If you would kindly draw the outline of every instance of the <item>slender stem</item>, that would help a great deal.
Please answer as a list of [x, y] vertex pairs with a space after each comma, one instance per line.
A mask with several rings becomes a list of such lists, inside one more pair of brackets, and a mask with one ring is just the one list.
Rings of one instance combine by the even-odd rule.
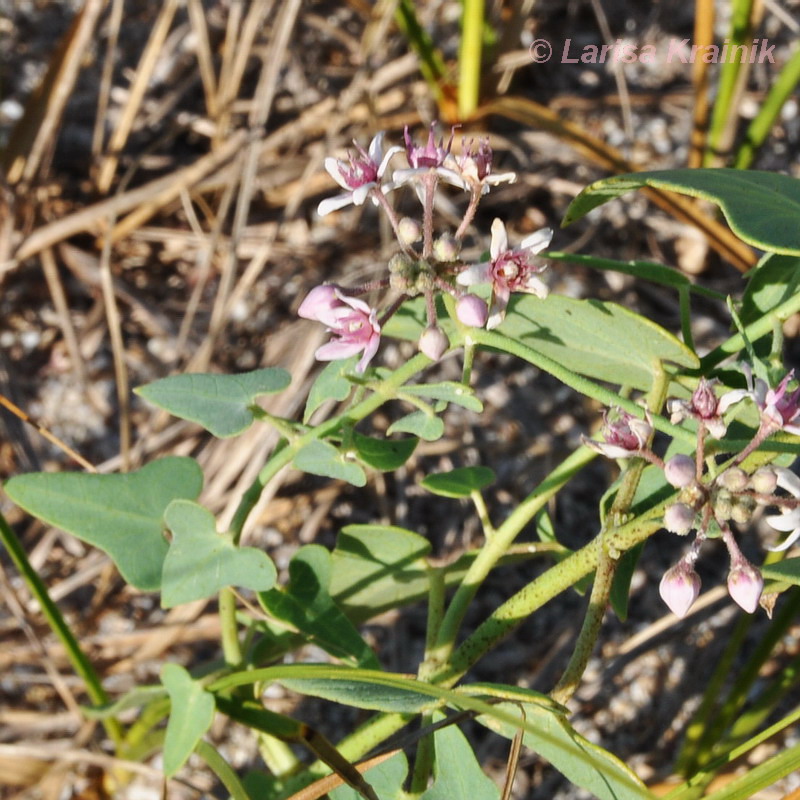
[[471, 193], [470, 202], [467, 208], [464, 216], [454, 236], [457, 241], [461, 240], [465, 234], [467, 229], [475, 215], [481, 198], [481, 194], [480, 187], [473, 187]]
[[221, 640], [225, 662], [230, 668], [239, 668], [243, 662], [243, 655], [238, 633], [238, 623], [236, 619], [236, 597], [231, 587], [225, 587], [219, 593], [219, 613], [221, 629]]
[[435, 193], [438, 177], [435, 171], [430, 170], [420, 178], [424, 189], [423, 239], [423, 252], [422, 257], [426, 260], [430, 259], [433, 253], [433, 218]]
[[471, 602], [480, 586], [517, 536], [538, 511], [542, 509], [553, 495], [584, 466], [596, 457], [596, 453], [585, 447], [581, 447], [569, 456], [532, 492], [524, 499], [487, 541], [471, 565], [454, 595], [442, 621], [436, 648], [430, 653], [431, 670], [441, 669], [454, 648], [458, 630]]
[[[46, 587], [30, 563], [20, 541], [1, 513], [0, 515], [0, 539], [5, 547], [32, 595], [37, 601], [48, 624], [59, 640], [64, 648], [73, 670], [84, 682], [87, 694], [95, 707], [109, 704], [109, 699], [92, 664], [81, 648], [76, 638], [57, 606], [50, 597]], [[104, 719], [102, 722], [109, 736], [118, 747], [123, 742], [124, 734], [120, 723], [115, 719]]]
[[302, 447], [333, 432], [342, 425], [353, 424], [369, 415], [388, 400], [395, 397], [398, 389], [412, 377], [430, 364], [430, 360], [423, 354], [417, 354], [404, 364], [385, 380], [374, 385], [372, 394], [343, 413], [320, 424], [298, 437], [291, 443], [274, 453], [251, 485], [244, 493], [232, 520], [231, 527], [234, 543], [238, 543], [249, 515], [257, 503], [264, 488], [279, 471], [290, 463]]
[[409, 255], [416, 258], [416, 254], [411, 246], [405, 243], [399, 229], [399, 220], [396, 212], [382, 191], [379, 187], [374, 187], [371, 192], [371, 196], [380, 204], [389, 220], [398, 243]]
[[485, 537], [490, 538], [494, 535], [495, 529], [491, 521], [486, 503], [480, 491], [474, 489], [470, 494], [470, 498], [475, 506], [476, 512], [481, 523]]

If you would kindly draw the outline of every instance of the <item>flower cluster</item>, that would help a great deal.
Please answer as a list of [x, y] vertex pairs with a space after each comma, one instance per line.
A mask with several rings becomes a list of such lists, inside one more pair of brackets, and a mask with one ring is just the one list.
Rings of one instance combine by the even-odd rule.
[[[444, 136], [437, 137], [434, 123], [424, 144], [416, 144], [406, 127], [402, 144], [385, 149], [383, 131], [374, 137], [366, 150], [356, 142], [346, 158], [325, 158], [325, 169], [344, 192], [320, 202], [317, 212], [322, 216], [350, 205], [362, 206], [368, 199], [385, 213], [394, 231], [400, 251], [387, 263], [388, 276], [361, 287], [319, 286], [314, 289], [299, 307], [299, 315], [323, 323], [334, 338], [317, 350], [316, 357], [324, 361], [362, 353], [357, 369], [363, 372], [378, 348], [383, 325], [406, 299], [423, 295], [427, 307], [427, 326], [419, 340], [419, 349], [434, 361], [442, 357], [451, 343], [437, 322], [436, 293], [446, 293], [454, 297], [456, 318], [465, 326], [494, 328], [503, 321], [512, 292], [523, 292], [546, 298], [548, 291], [540, 276], [546, 265], [539, 255], [550, 243], [553, 233], [549, 228], [534, 232], [515, 248], [510, 246], [504, 223], [496, 218], [492, 224], [489, 261], [471, 265], [460, 259], [461, 245], [475, 216], [481, 198], [495, 186], [516, 180], [513, 172], [497, 173], [493, 171], [494, 155], [488, 139], [462, 140], [460, 154], [452, 153], [455, 128], [446, 142]], [[434, 236], [435, 194], [442, 183], [467, 193], [466, 208], [455, 232]], [[399, 218], [387, 196], [402, 186], [412, 186], [421, 202], [422, 219]], [[358, 297], [368, 292], [385, 289], [395, 294], [381, 315]], [[489, 285], [490, 304], [469, 289], [478, 285]], [[405, 156], [406, 165], [390, 171], [393, 158]]]
[[[779, 513], [766, 515], [766, 522], [776, 531], [788, 534], [782, 543], [766, 549], [786, 550], [800, 539], [800, 478], [790, 470], [779, 466], [765, 466], [748, 473], [742, 466], [744, 460], [769, 436], [779, 431], [800, 432], [800, 389], [789, 390], [794, 374], [790, 371], [773, 390], [763, 381], [753, 382], [751, 370], [746, 366], [747, 389], [730, 391], [717, 398], [715, 382], [702, 379], [689, 401], [669, 400], [667, 406], [671, 422], [676, 424], [688, 419], [694, 420], [697, 427], [697, 445], [694, 455], [676, 454], [665, 462], [651, 450], [649, 442], [653, 432], [650, 419], [644, 420], [621, 410], [606, 415], [602, 442], [584, 438], [585, 444], [611, 458], [641, 457], [662, 468], [667, 481], [679, 491], [677, 499], [664, 510], [664, 528], [684, 537], [694, 530], [696, 535], [688, 551], [678, 563], [665, 573], [660, 584], [661, 596], [672, 611], [681, 618], [686, 615], [700, 593], [700, 578], [694, 568], [703, 542], [713, 536], [721, 538], [728, 552], [730, 561], [727, 585], [731, 598], [747, 612], [752, 613], [758, 608], [764, 585], [759, 570], [742, 555], [730, 524], [749, 524], [758, 509], [777, 508]], [[751, 400], [759, 411], [759, 425], [751, 441], [720, 470], [706, 456], [706, 437], [723, 438], [727, 431], [724, 414], [743, 400]]]

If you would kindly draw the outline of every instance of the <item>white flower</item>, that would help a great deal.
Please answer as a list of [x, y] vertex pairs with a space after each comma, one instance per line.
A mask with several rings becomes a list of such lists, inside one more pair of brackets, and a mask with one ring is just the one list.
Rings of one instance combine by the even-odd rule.
[[[766, 548], [774, 552], [786, 551], [800, 538], [800, 506], [792, 509], [786, 508], [779, 514], [766, 517], [766, 521], [774, 530], [790, 533], [780, 545]], [[788, 469], [780, 467], [773, 467], [777, 477], [777, 485], [785, 490], [795, 498], [800, 499], [800, 479], [795, 473]]]

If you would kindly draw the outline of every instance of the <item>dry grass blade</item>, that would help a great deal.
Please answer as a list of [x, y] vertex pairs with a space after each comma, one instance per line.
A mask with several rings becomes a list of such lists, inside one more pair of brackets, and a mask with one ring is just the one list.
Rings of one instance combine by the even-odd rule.
[[202, 81], [207, 113], [212, 120], [216, 120], [219, 112], [217, 97], [218, 88], [213, 63], [213, 57], [211, 49], [205, 15], [201, 0], [188, 0], [187, 5], [190, 23], [196, 39], [196, 47], [199, 73]]
[[134, 82], [131, 86], [127, 102], [108, 144], [109, 153], [103, 161], [98, 172], [97, 186], [100, 193], [106, 193], [110, 187], [117, 167], [119, 156], [130, 134], [150, 80], [179, 4], [179, 0], [166, 0], [161, 10], [136, 70]]
[[[692, 68], [692, 77], [694, 96], [694, 106], [688, 163], [688, 167], [695, 168], [701, 167], [706, 143], [709, 109], [709, 96], [710, 64], [701, 58], [695, 61]], [[701, 47], [713, 44], [715, 11], [713, 0], [695, 0], [695, 22], [693, 43]]]
[[[318, 800], [337, 787], [341, 786], [346, 782], [337, 774], [335, 773], [318, 780], [291, 796], [288, 800]], [[360, 773], [363, 773], [387, 760], [397, 754], [400, 750], [392, 750], [355, 765], [355, 769]]]
[[100, 14], [107, 0], [87, 0], [58, 47], [41, 82], [26, 104], [25, 112], [13, 131], [4, 152], [2, 162], [9, 183], [14, 184], [22, 180], [30, 182], [38, 170], [45, 149], [52, 145], [66, 104], [71, 94]]

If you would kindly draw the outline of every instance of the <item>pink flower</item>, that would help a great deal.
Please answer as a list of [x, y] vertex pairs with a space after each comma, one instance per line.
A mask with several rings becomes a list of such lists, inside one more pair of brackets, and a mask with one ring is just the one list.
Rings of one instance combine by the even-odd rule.
[[617, 408], [615, 412], [615, 417], [612, 421], [607, 411], [604, 415], [603, 433], [605, 442], [598, 442], [582, 435], [581, 440], [583, 444], [604, 455], [611, 458], [623, 458], [632, 456], [645, 447], [653, 431], [652, 426], [649, 422], [636, 417], [629, 413]]
[[453, 130], [446, 146], [443, 137], [436, 143], [434, 134], [437, 123], [431, 123], [427, 143], [421, 146], [413, 143], [410, 137], [407, 125], [404, 131], [405, 150], [409, 168], [394, 171], [392, 178], [394, 186], [402, 185], [416, 180], [420, 175], [427, 174], [432, 170], [444, 181], [462, 189], [469, 190], [469, 186], [456, 169], [450, 151], [453, 139]]
[[775, 389], [770, 389], [766, 382], [760, 379], [753, 380], [752, 371], [749, 365], [743, 363], [742, 367], [747, 381], [747, 390], [734, 390], [723, 395], [719, 402], [718, 413], [722, 414], [728, 408], [746, 398], [750, 398], [760, 410], [760, 429], [768, 435], [783, 430], [796, 435], [800, 435], [800, 388], [788, 392], [788, 385], [794, 378], [794, 369], [787, 373]]
[[318, 321], [325, 325], [335, 338], [318, 348], [314, 356], [320, 361], [329, 361], [347, 358], [363, 351], [362, 357], [355, 369], [360, 373], [364, 372], [369, 362], [374, 356], [379, 346], [381, 330], [377, 320], [376, 311], [361, 300], [343, 294], [337, 287], [330, 285], [323, 285], [314, 288], [299, 306], [298, 315], [304, 318]]
[[493, 154], [488, 137], [481, 138], [476, 147], [473, 140], [462, 139], [462, 152], [460, 156], [454, 158], [457, 170], [467, 184], [480, 191], [480, 194], [486, 194], [491, 187], [505, 182], [516, 182], [516, 174], [512, 172], [493, 174], [492, 169]]
[[717, 398], [714, 391], [715, 380], [709, 381], [702, 377], [697, 388], [694, 392], [689, 402], [676, 399], [667, 400], [667, 409], [670, 414], [670, 421], [674, 424], [678, 424], [688, 417], [703, 423], [712, 437], [719, 439], [724, 437], [727, 429], [720, 410], [720, 402]]
[[548, 247], [554, 233], [550, 228], [541, 229], [524, 239], [519, 248], [513, 250], [509, 249], [505, 226], [500, 219], [495, 219], [492, 225], [492, 235], [490, 249], [491, 262], [470, 266], [457, 276], [457, 283], [466, 286], [484, 283], [492, 283], [492, 300], [487, 329], [496, 328], [502, 321], [512, 292], [523, 292], [530, 293], [542, 298], [547, 296], [548, 288], [537, 276], [547, 266], [535, 256]]
[[[367, 153], [354, 139], [355, 152], [348, 155], [348, 162], [330, 157], [325, 159], [325, 168], [334, 180], [346, 191], [338, 196], [324, 200], [318, 205], [318, 214], [322, 216], [350, 204], [362, 205], [373, 188], [377, 188], [392, 156], [403, 148], [396, 146], [392, 147], [384, 154], [383, 149], [384, 132], [380, 132], [372, 139]], [[396, 187], [392, 184], [385, 184], [379, 188], [385, 193]]]

